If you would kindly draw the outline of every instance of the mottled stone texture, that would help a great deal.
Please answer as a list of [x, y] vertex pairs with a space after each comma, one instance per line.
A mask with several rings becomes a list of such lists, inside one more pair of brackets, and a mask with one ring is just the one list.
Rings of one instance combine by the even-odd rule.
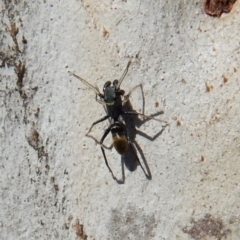
[[[0, 38], [0, 189], [0, 231], [2, 240], [17, 239], [99, 239], [108, 240], [125, 239], [147, 240], [204, 239], [240, 239], [239, 214], [240, 170], [239, 166], [240, 150], [240, 85], [239, 2], [235, 3], [231, 12], [219, 18], [213, 18], [204, 14], [203, 1], [149, 1], [95, 1], [91, 0], [47, 1], [24, 1], [17, 0], [0, 2], [1, 33]], [[148, 180], [139, 166], [130, 164], [132, 155], [123, 158], [113, 149], [106, 149], [109, 165], [117, 178], [125, 177], [125, 184], [118, 184], [114, 181], [105, 164], [100, 147], [92, 139], [85, 136], [91, 124], [105, 114], [103, 106], [95, 101], [95, 93], [67, 72], [71, 70], [101, 90], [105, 82], [119, 78], [123, 72], [129, 59], [133, 59], [128, 73], [121, 86], [127, 92], [139, 83], [143, 85], [145, 113], [168, 121], [169, 126], [163, 129], [163, 123], [136, 117], [126, 119], [132, 141], [135, 143], [137, 153], [144, 168], [148, 167], [153, 180]], [[141, 112], [144, 106], [140, 88], [132, 94], [130, 107]], [[106, 121], [93, 128], [91, 134], [99, 140], [110, 122]], [[103, 143], [111, 147], [111, 135]]]

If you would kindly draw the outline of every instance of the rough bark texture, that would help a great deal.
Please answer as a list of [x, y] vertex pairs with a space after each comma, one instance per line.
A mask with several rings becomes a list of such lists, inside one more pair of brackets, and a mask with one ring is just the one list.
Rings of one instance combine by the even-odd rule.
[[[0, 225], [1, 239], [134, 239], [138, 240], [155, 239], [240, 239], [239, 214], [240, 172], [239, 168], [240, 154], [240, 93], [240, 43], [239, 39], [240, 9], [238, 1], [230, 13], [219, 18], [212, 18], [204, 14], [204, 3], [200, 1], [150, 1], [95, 1], [91, 0], [47, 1], [5, 1], [0, 2], [1, 29], [0, 42], [0, 124], [1, 172]], [[129, 124], [135, 123], [140, 129], [131, 130], [131, 138], [136, 144], [138, 153], [144, 168], [149, 167], [153, 180], [147, 180], [140, 167], [135, 168], [125, 164], [125, 183], [121, 185], [114, 181], [105, 164], [99, 145], [85, 135], [91, 124], [105, 114], [102, 106], [96, 102], [94, 93], [79, 81], [68, 74], [68, 70], [73, 71], [101, 89], [105, 82], [120, 77], [130, 57], [133, 61], [121, 87], [127, 92], [136, 85], [142, 83], [145, 97], [145, 114], [153, 114], [164, 110], [164, 114], [155, 116], [168, 121], [169, 127], [162, 129], [163, 124], [153, 120], [143, 121], [139, 118], [130, 119]], [[113, 149], [106, 151], [110, 166], [118, 178], [122, 177], [121, 158]], [[136, 90], [130, 100], [135, 110], [142, 111], [142, 98], [140, 90]], [[94, 128], [92, 134], [100, 139], [109, 122], [105, 121]], [[111, 145], [110, 135], [105, 144]]]
[[237, 0], [206, 0], [205, 3], [205, 10], [206, 14], [211, 15], [209, 16], [219, 17], [223, 14], [221, 13], [229, 13], [231, 10], [233, 6], [236, 1]]

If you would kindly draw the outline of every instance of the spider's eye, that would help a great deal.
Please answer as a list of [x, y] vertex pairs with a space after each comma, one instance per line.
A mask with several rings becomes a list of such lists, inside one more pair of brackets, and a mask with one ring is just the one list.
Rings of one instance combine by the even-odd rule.
[[104, 84], [103, 91], [104, 93], [105, 91], [105, 89], [109, 87], [111, 84], [111, 83], [112, 82], [108, 81]]
[[114, 80], [113, 82], [113, 86], [115, 86], [115, 88], [118, 84], [118, 80]]

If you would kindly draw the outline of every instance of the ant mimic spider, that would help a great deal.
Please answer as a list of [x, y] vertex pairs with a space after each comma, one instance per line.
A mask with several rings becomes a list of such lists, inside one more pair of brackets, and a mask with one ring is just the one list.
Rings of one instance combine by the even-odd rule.
[[[132, 93], [139, 87], [142, 89], [142, 84], [140, 84], [131, 89], [127, 95], [125, 95], [125, 91], [120, 88], [121, 84], [127, 73], [130, 65], [132, 61], [129, 61], [126, 68], [124, 72], [119, 80], [114, 80], [111, 84], [111, 81], [107, 81], [104, 85], [102, 94], [97, 87], [95, 87], [85, 80], [74, 73], [69, 71], [70, 74], [77, 78], [96, 93], [96, 101], [103, 105], [106, 111], [107, 115], [96, 121], [92, 124], [89, 130], [86, 134], [86, 136], [93, 138], [101, 147], [102, 152], [105, 160], [106, 165], [112, 175], [113, 179], [119, 182], [114, 175], [108, 163], [105, 152], [103, 143], [108, 134], [111, 132], [112, 135], [113, 145], [117, 152], [121, 155], [125, 155], [129, 147], [131, 148], [135, 155], [138, 162], [146, 176], [149, 178], [141, 164], [139, 159], [130, 139], [124, 121], [123, 123], [122, 115], [139, 115], [145, 118], [157, 120], [157, 121], [167, 123], [166, 121], [154, 118], [154, 117], [133, 111], [123, 111], [123, 106], [129, 99]], [[95, 138], [89, 134], [93, 126], [108, 119], [110, 120], [110, 125], [105, 131], [100, 141], [100, 142]]]

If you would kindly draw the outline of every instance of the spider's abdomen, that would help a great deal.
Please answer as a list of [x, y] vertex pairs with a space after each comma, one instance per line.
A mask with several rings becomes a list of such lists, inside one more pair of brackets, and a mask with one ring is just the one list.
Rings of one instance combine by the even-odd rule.
[[116, 150], [120, 155], [124, 155], [126, 152], [128, 148], [128, 144], [129, 144], [127, 139], [125, 135], [120, 135], [116, 133], [114, 134], [113, 135], [113, 145]]

